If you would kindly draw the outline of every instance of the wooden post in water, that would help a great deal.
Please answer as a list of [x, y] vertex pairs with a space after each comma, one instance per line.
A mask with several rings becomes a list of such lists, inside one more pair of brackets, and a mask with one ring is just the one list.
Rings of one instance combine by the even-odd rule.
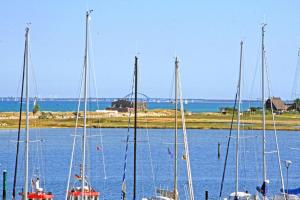
[[1, 199], [6, 200], [7, 185], [7, 171], [5, 170], [3, 170], [3, 193], [2, 197], [4, 197]]
[[208, 191], [205, 191], [205, 200], [208, 200]]
[[137, 161], [136, 163], [137, 157], [136, 159], [137, 155], [137, 107], [138, 101], [137, 103], [138, 87], [137, 89], [138, 85], [138, 58], [139, 57], [135, 56], [135, 62], [134, 66], [135, 88], [134, 106], [134, 179], [133, 196], [133, 200], [136, 200], [136, 179]]
[[218, 141], [218, 158], [219, 160], [221, 155], [220, 154], [220, 143]]

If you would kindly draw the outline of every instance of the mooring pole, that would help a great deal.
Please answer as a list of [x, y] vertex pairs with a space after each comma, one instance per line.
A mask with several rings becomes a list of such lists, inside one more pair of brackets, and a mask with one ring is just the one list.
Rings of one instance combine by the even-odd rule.
[[136, 55], [135, 57], [134, 72], [135, 80], [135, 89], [134, 106], [134, 175], [133, 192], [133, 200], [136, 200], [136, 186], [137, 178], [136, 174], [137, 166], [137, 130], [137, 107], [138, 101], [137, 103], [138, 96], [137, 98], [138, 92], [138, 72], [138, 58]]
[[208, 191], [205, 191], [205, 200], [208, 200]]
[[4, 197], [1, 199], [6, 200], [7, 185], [7, 171], [5, 170], [3, 170], [3, 193], [2, 197]]
[[220, 143], [218, 141], [218, 158], [219, 160], [221, 155], [220, 152]]

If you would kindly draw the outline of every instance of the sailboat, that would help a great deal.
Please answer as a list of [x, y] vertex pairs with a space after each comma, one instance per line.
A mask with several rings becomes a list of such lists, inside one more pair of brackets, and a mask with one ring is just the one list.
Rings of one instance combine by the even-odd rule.
[[[264, 38], [265, 28], [266, 24], [263, 24], [262, 27], [262, 78], [262, 82], [261, 88], [262, 96], [261, 94], [262, 117], [262, 182], [263, 182], [261, 186], [257, 186], [256, 189], [261, 195], [263, 200], [268, 199], [267, 196], [269, 181], [267, 178], [266, 167], [266, 123], [265, 100], [265, 53]], [[259, 196], [256, 194], [252, 196], [245, 192], [239, 192], [238, 189], [238, 151], [239, 129], [239, 121], [238, 123], [238, 131], [236, 151], [236, 191], [230, 195], [230, 199], [259, 199]], [[271, 106], [272, 115], [274, 131], [276, 147], [276, 151], [272, 151], [277, 153], [277, 159], [279, 168], [281, 185], [284, 192], [284, 184], [281, 166], [281, 162], [279, 149], [277, 136], [274, 116], [273, 113], [273, 107]], [[221, 199], [224, 177], [225, 173], [228, 150], [230, 138], [228, 140], [226, 157], [225, 161], [223, 174], [220, 193], [219, 196]], [[287, 195], [283, 193], [279, 195], [276, 195], [274, 199], [279, 200], [287, 200]], [[236, 97], [239, 96], [238, 99], [240, 105], [240, 82], [239, 84], [238, 93]], [[239, 118], [240, 111], [238, 111], [238, 122]], [[241, 74], [241, 68], [240, 71]]]
[[239, 150], [240, 130], [240, 126], [241, 100], [241, 91], [242, 69], [243, 49], [243, 41], [241, 41], [240, 46], [240, 58], [239, 75], [237, 93], [238, 94], [237, 97], [238, 106], [237, 113], [237, 128], [236, 147], [236, 152], [235, 160], [236, 158], [235, 169], [235, 192], [231, 193], [229, 197], [229, 199], [237, 200], [237, 199], [241, 200], [242, 199], [246, 199], [250, 198], [251, 195], [248, 193], [239, 191]]
[[[74, 144], [76, 143], [73, 143], [73, 149], [71, 159], [69, 175], [67, 189], [66, 198], [64, 199], [69, 200], [99, 200], [99, 197], [100, 193], [95, 190], [91, 185], [86, 174], [86, 162], [87, 164], [86, 157], [86, 151], [87, 145], [86, 147], [87, 127], [87, 96], [88, 88], [87, 90], [88, 78], [88, 70], [89, 62], [88, 49], [89, 25], [90, 15], [92, 11], [93, 10], [90, 10], [86, 12], [86, 27], [85, 44], [84, 67], [84, 115], [83, 120], [84, 120], [83, 124], [82, 145], [82, 155], [79, 175], [75, 175], [75, 179], [76, 184], [71, 188], [69, 188], [70, 178], [72, 169], [72, 165], [74, 152]], [[74, 140], [74, 142], [76, 137], [75, 135]]]
[[243, 200], [254, 199], [254, 198], [251, 194], [247, 192], [243, 192], [239, 191], [239, 151], [240, 131], [240, 127], [241, 99], [241, 94], [242, 88], [241, 84], [242, 80], [242, 75], [243, 67], [242, 69], [243, 51], [243, 41], [241, 41], [240, 44], [240, 58], [239, 75], [237, 91], [237, 106], [238, 104], [237, 113], [237, 128], [236, 145], [235, 160], [236, 158], [235, 169], [235, 190], [234, 192], [230, 194], [229, 199], [232, 200]]
[[[41, 178], [39, 175], [35, 175], [31, 180], [31, 191], [29, 188], [29, 148], [30, 136], [29, 113], [29, 59], [29, 28], [28, 26], [25, 30], [25, 48], [24, 52], [23, 75], [25, 78], [25, 85], [26, 107], [26, 121], [25, 130], [26, 134], [25, 139], [25, 156], [24, 154], [25, 159], [24, 184], [23, 191], [19, 193], [22, 197], [22, 200], [52, 200], [54, 196], [51, 192], [47, 192], [41, 187], [40, 182]], [[15, 199], [15, 190], [16, 180], [14, 178], [13, 199]], [[18, 157], [16, 157], [16, 161], [15, 176], [16, 179], [16, 176], [17, 166]], [[21, 97], [22, 99], [23, 93], [23, 88], [22, 86], [22, 88]], [[18, 146], [20, 142], [20, 139], [18, 135]], [[22, 85], [23, 86], [24, 86], [24, 79], [23, 77], [23, 81]], [[19, 148], [17, 145], [17, 154], [18, 154], [18, 148]], [[22, 111], [20, 108], [20, 112]]]
[[175, 106], [174, 131], [174, 180], [173, 191], [161, 189], [157, 189], [156, 194], [157, 192], [157, 195], [153, 197], [148, 198], [144, 198], [141, 200], [178, 200], [179, 198], [178, 187], [177, 175], [178, 171], [178, 97], [179, 99], [181, 116], [183, 133], [184, 143], [184, 148], [185, 152], [183, 156], [184, 159], [186, 163], [187, 172], [188, 180], [188, 192], [189, 200], [194, 200], [194, 195], [191, 171], [189, 153], [189, 149], [186, 130], [184, 112], [184, 108], [183, 106], [184, 102], [182, 96], [180, 79], [179, 68], [179, 61], [177, 57], [176, 56], [175, 63], [175, 96], [174, 98]]
[[[256, 196], [251, 196], [251, 194], [246, 191], [240, 191], [239, 188], [239, 152], [240, 134], [240, 130], [241, 102], [242, 85], [243, 67], [243, 41], [241, 41], [240, 44], [240, 55], [239, 70], [239, 74], [237, 90], [235, 97], [235, 101], [233, 109], [232, 117], [231, 126], [228, 139], [224, 166], [222, 178], [220, 191], [219, 195], [219, 199], [221, 199], [222, 198], [222, 194], [223, 188], [226, 169], [228, 159], [230, 143], [232, 136], [231, 137], [232, 132], [234, 117], [234, 116], [236, 112], [237, 118], [237, 134], [236, 139], [235, 160], [235, 191], [230, 194], [229, 197], [230, 200], [242, 200], [257, 199]], [[237, 111], [235, 112], [236, 108], [236, 104], [237, 106]]]
[[[133, 167], [134, 165], [133, 174], [134, 178], [133, 183], [133, 199], [135, 200], [136, 198], [136, 190], [137, 186], [136, 182], [137, 178], [136, 174], [137, 168], [137, 108], [138, 104], [137, 99], [138, 91], [137, 87], [138, 83], [138, 58], [139, 57], [135, 56], [134, 67], [134, 150]], [[130, 139], [129, 130], [129, 126], [128, 129], [126, 143], [126, 148], [124, 162], [123, 172], [122, 185], [121, 200], [125, 200], [127, 199], [126, 182], [127, 160], [128, 151], [129, 145], [129, 137]], [[130, 121], [130, 117], [132, 109], [130, 109], [129, 114], [129, 119]], [[133, 90], [130, 95], [130, 97], [133, 93]], [[129, 121], [128, 125], [131, 122]], [[131, 104], [132, 106], [132, 101]]]
[[[262, 69], [262, 75], [261, 80], [262, 86], [261, 90], [262, 94], [261, 95], [262, 117], [262, 180], [263, 182], [261, 186], [256, 187], [257, 191], [262, 195], [262, 199], [264, 200], [268, 199], [267, 194], [268, 190], [268, 186], [270, 182], [268, 178], [267, 179], [266, 152], [266, 122], [265, 101], [265, 69], [266, 71], [265, 62], [265, 46], [264, 42], [265, 28], [267, 24], [263, 23], [262, 26], [262, 36], [261, 53], [262, 63], [261, 61]], [[274, 131], [276, 147], [277, 158], [279, 170], [281, 185], [281, 186], [284, 192], [286, 190], [285, 189], [281, 165], [281, 161], [278, 142], [276, 128], [273, 108], [271, 105], [271, 109]], [[288, 195], [284, 193], [277, 195], [275, 195], [274, 199], [283, 199], [285, 200], [289, 199]], [[272, 98], [270, 97], [271, 101], [272, 106]]]

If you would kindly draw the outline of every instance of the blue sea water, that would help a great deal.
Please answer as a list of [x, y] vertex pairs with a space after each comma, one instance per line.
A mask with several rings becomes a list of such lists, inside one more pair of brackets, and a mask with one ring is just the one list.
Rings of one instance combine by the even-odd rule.
[[[87, 175], [94, 188], [100, 192], [101, 199], [120, 200], [127, 129], [87, 129], [91, 137], [88, 141], [88, 160]], [[148, 129], [150, 146], [148, 144], [146, 129], [138, 130], [137, 179], [137, 200], [144, 196], [151, 196], [154, 192], [154, 187], [173, 188], [173, 129]], [[209, 199], [217, 199], [219, 192], [228, 135], [228, 130], [188, 130], [188, 136], [190, 148], [190, 155], [195, 197], [196, 200], [204, 199], [205, 190], [209, 191]], [[36, 166], [46, 179], [45, 190], [54, 192], [55, 199], [64, 199], [66, 188], [74, 129], [31, 129], [31, 140], [42, 138], [42, 150], [37, 148], [38, 141], [30, 143], [30, 176], [34, 171], [32, 167]], [[240, 146], [240, 191], [248, 190], [251, 194], [255, 192], [255, 186], [262, 184], [261, 155], [261, 131], [243, 131]], [[291, 188], [300, 186], [300, 157], [299, 152], [290, 148], [300, 146], [300, 132], [292, 132], [278, 131], [282, 162], [289, 158], [293, 163], [289, 169], [289, 184]], [[8, 170], [8, 191], [10, 197], [12, 189], [13, 167], [14, 167], [16, 130], [0, 130], [0, 170]], [[275, 153], [267, 155], [267, 177], [270, 181], [269, 195], [279, 193], [280, 183], [278, 167]], [[230, 147], [229, 158], [225, 180], [223, 194], [224, 198], [234, 191], [235, 149], [234, 139]], [[183, 151], [182, 136], [180, 131], [178, 182], [180, 199], [185, 199], [185, 190], [187, 183], [185, 162], [181, 157]], [[132, 198], [133, 164], [133, 147], [131, 141], [129, 145], [127, 173], [126, 173], [128, 200]], [[19, 192], [23, 186], [23, 176], [24, 164], [23, 143], [21, 143], [20, 165], [18, 182], [17, 182]], [[275, 150], [273, 132], [267, 131], [267, 151]], [[74, 181], [74, 174], [79, 172], [79, 162], [81, 154], [78, 148], [75, 154], [75, 172], [72, 177]], [[221, 146], [221, 160], [217, 156], [217, 148], [219, 142]], [[95, 137], [102, 133], [103, 145], [101, 147], [101, 137]], [[154, 176], [153, 177], [150, 160], [152, 160]], [[38, 154], [43, 156], [43, 161], [38, 158]], [[283, 164], [283, 170], [285, 178], [286, 172]], [[104, 155], [104, 165], [101, 155]], [[107, 173], [104, 173], [104, 166]]]
[[[223, 107], [233, 107], [235, 101], [229, 101], [206, 100], [204, 101], [190, 101], [184, 105], [185, 110], [192, 112], [215, 112], [219, 111]], [[77, 110], [78, 105], [78, 101], [74, 100], [45, 100], [41, 101], [38, 101], [39, 106], [41, 111], [67, 111], [72, 112]], [[0, 101], [0, 112], [15, 112], [19, 111], [20, 104], [19, 101], [9, 100], [4, 101]], [[102, 110], [111, 106], [111, 101], [93, 101], [88, 103], [89, 111]], [[173, 109], [174, 105], [169, 102], [148, 102], [148, 109]], [[246, 101], [242, 103], [242, 110], [245, 110], [251, 107], [260, 107], [260, 102], [256, 101]], [[30, 104], [30, 108], [32, 111], [33, 104], [32, 100]], [[81, 103], [81, 111], [83, 108], [83, 103]]]

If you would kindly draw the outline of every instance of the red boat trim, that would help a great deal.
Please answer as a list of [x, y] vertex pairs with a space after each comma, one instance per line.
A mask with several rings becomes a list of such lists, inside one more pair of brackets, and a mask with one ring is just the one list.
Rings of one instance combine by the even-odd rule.
[[[53, 194], [39, 193], [31, 193], [29, 192], [27, 196], [28, 199], [53, 199], [54, 195]], [[20, 193], [20, 195], [23, 195], [23, 193]]]
[[[99, 192], [91, 191], [93, 192], [85, 191], [84, 192], [84, 196], [99, 196], [100, 193]], [[80, 191], [70, 191], [72, 192], [68, 192], [68, 196], [75, 196], [76, 197], [81, 196], [82, 192]]]

